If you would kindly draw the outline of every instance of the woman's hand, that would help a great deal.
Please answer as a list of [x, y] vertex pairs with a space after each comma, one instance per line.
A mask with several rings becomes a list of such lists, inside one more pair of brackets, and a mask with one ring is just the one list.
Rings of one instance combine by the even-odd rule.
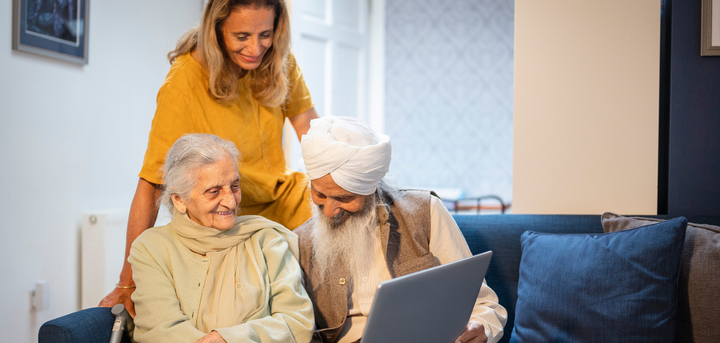
[[217, 331], [212, 331], [211, 333], [203, 337], [195, 342], [196, 343], [227, 343], [219, 334]]
[[124, 289], [116, 288], [112, 291], [102, 299], [98, 306], [101, 307], [112, 307], [118, 304], [123, 304], [125, 308], [131, 317], [135, 317], [134, 303], [131, 299], [131, 295], [135, 288]]
[[488, 339], [485, 333], [484, 326], [480, 323], [476, 321], [470, 321], [462, 335], [454, 343], [485, 343]]

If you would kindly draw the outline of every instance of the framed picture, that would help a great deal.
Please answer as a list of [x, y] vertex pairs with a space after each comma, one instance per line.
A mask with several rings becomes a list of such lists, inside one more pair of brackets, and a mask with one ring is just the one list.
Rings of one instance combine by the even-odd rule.
[[701, 25], [702, 29], [701, 36], [701, 56], [720, 56], [720, 0], [702, 0], [702, 14]]
[[88, 64], [88, 0], [13, 0], [13, 49], [51, 57], [81, 64]]

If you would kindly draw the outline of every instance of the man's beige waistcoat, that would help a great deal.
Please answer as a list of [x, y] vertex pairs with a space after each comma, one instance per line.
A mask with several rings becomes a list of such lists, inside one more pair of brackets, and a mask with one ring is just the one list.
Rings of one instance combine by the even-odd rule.
[[[436, 259], [429, 251], [430, 221], [430, 204], [432, 193], [428, 191], [402, 190], [393, 190], [379, 185], [377, 193], [383, 206], [378, 206], [378, 212], [383, 248], [391, 277], [397, 277], [439, 265]], [[348, 313], [348, 305], [350, 273], [344, 263], [336, 263], [323, 284], [318, 284], [313, 274], [312, 247], [312, 232], [315, 221], [313, 217], [293, 231], [299, 236], [300, 254], [300, 262], [304, 275], [305, 287], [314, 305], [316, 329], [312, 342], [335, 342], [342, 329]]]

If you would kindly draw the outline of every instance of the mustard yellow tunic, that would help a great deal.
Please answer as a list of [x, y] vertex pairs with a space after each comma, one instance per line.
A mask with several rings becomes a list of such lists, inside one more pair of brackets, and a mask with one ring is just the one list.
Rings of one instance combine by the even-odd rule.
[[248, 76], [239, 80], [239, 98], [231, 104], [220, 104], [209, 94], [209, 75], [189, 53], [178, 57], [173, 64], [157, 96], [157, 109], [153, 120], [143, 166], [139, 176], [150, 183], [162, 184], [162, 168], [167, 151], [178, 138], [187, 133], [210, 133], [235, 143], [241, 155], [240, 167], [242, 199], [240, 205], [242, 215], [260, 215], [293, 229], [301, 224], [310, 217], [308, 182], [306, 174], [287, 170], [282, 144], [282, 136], [284, 120], [305, 112], [314, 106], [300, 70], [293, 56], [289, 57], [289, 79], [291, 86], [286, 104], [281, 107], [268, 107], [260, 105], [252, 96]]

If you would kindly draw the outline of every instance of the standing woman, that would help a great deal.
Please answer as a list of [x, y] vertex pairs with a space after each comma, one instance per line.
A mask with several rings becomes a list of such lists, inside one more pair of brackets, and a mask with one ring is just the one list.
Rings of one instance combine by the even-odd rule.
[[112, 306], [122, 302], [133, 316], [135, 309], [130, 298], [135, 286], [127, 259], [131, 245], [137, 236], [154, 225], [158, 211], [157, 200], [163, 188], [161, 167], [168, 150], [177, 139], [186, 133], [207, 133], [214, 134], [234, 143], [242, 153], [240, 186], [243, 191], [241, 206], [243, 215], [259, 215], [293, 229], [310, 217], [307, 175], [287, 170], [282, 145], [282, 132], [285, 118], [289, 118], [299, 138], [308, 131], [310, 120], [318, 117], [301, 73], [290, 50], [290, 32], [288, 12], [284, 0], [209, 0], [204, 9], [200, 25], [187, 32], [168, 55], [172, 66], [157, 96], [157, 107], [150, 132], [148, 146], [135, 195], [131, 205], [126, 240], [126, 259], [116, 288], [101, 301], [100, 306]]

